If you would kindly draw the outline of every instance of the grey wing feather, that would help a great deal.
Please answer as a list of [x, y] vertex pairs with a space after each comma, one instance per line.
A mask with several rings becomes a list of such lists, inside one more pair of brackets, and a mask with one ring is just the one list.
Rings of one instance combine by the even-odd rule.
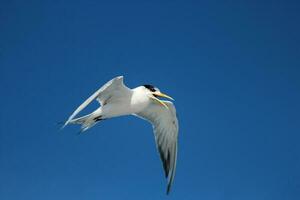
[[106, 103], [107, 101], [111, 96], [112, 95], [114, 95], [114, 92], [117, 92], [121, 90], [128, 90], [128, 89], [123, 83], [123, 76], [119, 76], [111, 80], [104, 85], [93, 94], [78, 107], [72, 114], [65, 123], [63, 127], [67, 125], [75, 116], [87, 106], [94, 100], [97, 98], [97, 99], [102, 105]]
[[177, 157], [177, 149], [178, 127], [178, 121], [176, 115], [176, 111], [174, 106], [172, 102], [166, 101], [162, 101], [167, 105], [169, 109], [157, 104], [151, 104], [143, 111], [139, 113], [136, 113], [136, 115], [149, 121], [153, 126], [156, 144], [158, 150], [161, 158], [166, 178], [167, 178], [168, 182], [167, 190], [167, 194], [169, 193], [175, 176]]

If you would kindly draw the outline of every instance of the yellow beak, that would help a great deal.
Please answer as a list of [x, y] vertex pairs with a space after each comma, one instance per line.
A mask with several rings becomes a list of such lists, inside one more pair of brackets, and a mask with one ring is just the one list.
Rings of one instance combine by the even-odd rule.
[[173, 98], [163, 93], [159, 92], [154, 92], [153, 94], [157, 96], [167, 98], [171, 100], [175, 100]]
[[[153, 96], [149, 96], [149, 97], [166, 108], [169, 109], [168, 107], [164, 102], [157, 98]], [[154, 92], [153, 94], [157, 96], [167, 98], [173, 100], [175, 100], [173, 98], [167, 95], [160, 92]]]

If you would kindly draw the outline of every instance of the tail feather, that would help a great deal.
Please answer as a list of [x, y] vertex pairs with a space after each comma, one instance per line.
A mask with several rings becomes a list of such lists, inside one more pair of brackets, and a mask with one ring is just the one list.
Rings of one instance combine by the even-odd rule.
[[70, 120], [68, 123], [69, 124], [80, 124], [81, 126], [81, 131], [79, 132], [83, 132], [94, 126], [100, 119], [101, 121], [101, 116], [97, 116], [97, 117], [92, 113], [90, 114], [85, 116]]

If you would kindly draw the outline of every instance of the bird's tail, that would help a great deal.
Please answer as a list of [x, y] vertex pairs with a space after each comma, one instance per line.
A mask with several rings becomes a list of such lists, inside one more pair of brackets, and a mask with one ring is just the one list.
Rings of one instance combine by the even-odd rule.
[[98, 121], [102, 120], [101, 115], [99, 116], [97, 116], [93, 113], [86, 115], [85, 116], [70, 120], [68, 123], [69, 124], [80, 124], [81, 126], [81, 131], [79, 132], [83, 132], [94, 126]]

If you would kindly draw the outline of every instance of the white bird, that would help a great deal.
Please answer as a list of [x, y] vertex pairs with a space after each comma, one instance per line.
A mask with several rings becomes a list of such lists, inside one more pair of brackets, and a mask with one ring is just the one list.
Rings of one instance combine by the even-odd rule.
[[[178, 121], [176, 115], [176, 110], [172, 102], [158, 99], [158, 97], [162, 97], [174, 100], [166, 94], [161, 93], [159, 89], [151, 85], [144, 85], [131, 89], [125, 86], [123, 82], [123, 76], [119, 76], [109, 81], [99, 89], [77, 108], [65, 123], [63, 127], [69, 124], [80, 124], [82, 133], [93, 126], [101, 120], [126, 115], [134, 115], [148, 121], [152, 124], [157, 148], [159, 152], [162, 161], [165, 174], [167, 181], [167, 194], [169, 194], [171, 186], [173, 182], [175, 174], [177, 157]], [[91, 103], [95, 99], [102, 105], [93, 112], [85, 116], [77, 118], [74, 118], [78, 113]]]

